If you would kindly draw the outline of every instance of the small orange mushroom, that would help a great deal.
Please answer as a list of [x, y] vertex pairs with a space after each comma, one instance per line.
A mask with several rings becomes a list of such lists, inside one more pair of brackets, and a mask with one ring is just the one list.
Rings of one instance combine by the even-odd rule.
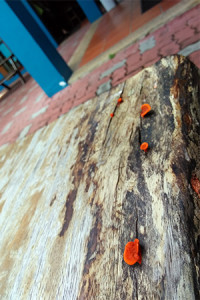
[[122, 102], [122, 98], [121, 97], [118, 99], [118, 103], [121, 103]]
[[114, 113], [111, 113], [110, 116], [112, 119], [114, 117]]
[[143, 117], [151, 110], [151, 106], [148, 104], [146, 103], [142, 105], [141, 108], [142, 112], [141, 113], [141, 117]]
[[148, 146], [149, 146], [147, 142], [145, 142], [140, 145], [140, 149], [146, 152], [147, 152]]
[[137, 261], [140, 265], [142, 261], [141, 251], [138, 238], [133, 241], [135, 242], [128, 242], [125, 247], [124, 254], [124, 261], [129, 265], [134, 265]]

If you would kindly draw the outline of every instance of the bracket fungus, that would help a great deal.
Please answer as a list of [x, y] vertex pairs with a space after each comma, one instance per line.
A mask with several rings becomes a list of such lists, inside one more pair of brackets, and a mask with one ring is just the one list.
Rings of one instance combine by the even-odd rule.
[[121, 97], [118, 99], [118, 103], [121, 103], [122, 102], [122, 98]]
[[140, 145], [140, 149], [146, 152], [147, 152], [147, 150], [149, 146], [147, 142], [145, 142]]
[[141, 108], [142, 112], [141, 113], [141, 117], [143, 117], [148, 113], [151, 111], [151, 106], [148, 104], [146, 103], [142, 105]]
[[136, 239], [132, 242], [132, 241], [127, 243], [125, 247], [124, 254], [124, 261], [129, 265], [134, 265], [137, 261], [140, 265], [142, 261], [140, 245], [139, 246], [139, 241], [140, 240]]

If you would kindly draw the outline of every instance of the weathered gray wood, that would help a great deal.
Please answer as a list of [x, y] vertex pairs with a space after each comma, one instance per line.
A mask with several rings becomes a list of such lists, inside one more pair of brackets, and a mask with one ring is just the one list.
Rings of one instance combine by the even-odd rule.
[[[30, 136], [12, 145], [0, 148], [0, 299], [56, 299], [79, 300], [168, 299], [199, 299], [199, 270], [200, 220], [198, 191], [199, 165], [199, 128], [200, 116], [199, 101], [200, 93], [198, 85], [200, 76], [196, 68], [185, 58], [177, 56], [165, 59], [128, 80], [114, 89], [72, 110], [52, 124]], [[138, 237], [142, 247], [142, 265], [127, 266], [123, 260], [123, 254], [125, 243]], [[140, 107], [145, 101], [152, 106], [152, 113], [144, 119], [140, 119]], [[146, 154], [140, 151], [140, 142], [149, 142], [150, 149]], [[117, 99], [122, 93], [124, 102], [116, 108]], [[110, 120], [110, 113], [115, 110], [115, 117]]]

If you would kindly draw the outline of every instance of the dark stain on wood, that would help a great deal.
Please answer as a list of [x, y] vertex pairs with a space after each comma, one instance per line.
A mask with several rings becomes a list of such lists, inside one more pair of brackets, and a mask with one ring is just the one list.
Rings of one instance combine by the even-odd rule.
[[[192, 119], [191, 103], [193, 96], [195, 90], [198, 94], [200, 91], [200, 83], [198, 79], [197, 78], [199, 77], [197, 68], [191, 63], [185, 61], [179, 65], [177, 70], [175, 74], [175, 78], [180, 81], [178, 87], [179, 91], [179, 102], [181, 107], [182, 123], [182, 131], [183, 135], [187, 136], [191, 132], [192, 126]], [[199, 133], [200, 131], [200, 127], [196, 124], [198, 127], [197, 129]], [[197, 112], [196, 116], [198, 120]]]
[[194, 170], [196, 166], [196, 163], [194, 159], [186, 160], [184, 150], [184, 145], [181, 147], [177, 147], [177, 157], [174, 157], [173, 162], [172, 160], [171, 167], [173, 172], [176, 178], [176, 180], [181, 191], [183, 191], [183, 192], [188, 189], [188, 184], [190, 181], [190, 179]]
[[[91, 265], [96, 258], [97, 254], [101, 253], [99, 247], [97, 247], [98, 243], [99, 240], [100, 242], [100, 236], [102, 225], [102, 208], [101, 206], [97, 206], [96, 208], [97, 210], [95, 214], [95, 222], [93, 227], [90, 232], [87, 244], [87, 253], [85, 262], [84, 266], [83, 275], [88, 274]], [[95, 257], [91, 259], [91, 258], [94, 253], [95, 255]]]
[[77, 193], [77, 189], [74, 189], [73, 191], [72, 189], [68, 195], [67, 200], [65, 206], [65, 213], [63, 225], [61, 230], [59, 234], [60, 237], [64, 236], [64, 235], [68, 228], [73, 215], [73, 204], [76, 198]]
[[85, 192], [87, 193], [91, 184], [91, 182], [94, 182], [93, 178], [97, 170], [97, 167], [95, 163], [90, 163], [92, 164], [89, 164], [87, 173], [86, 182]]
[[194, 115], [196, 115], [196, 120], [200, 120], [197, 111], [193, 110], [192, 104], [194, 101], [194, 91], [200, 92], [200, 84], [197, 79], [199, 77], [197, 69], [193, 64], [186, 61], [182, 58], [178, 57], [179, 61], [183, 60], [183, 62], [178, 64], [178, 68], [175, 74], [175, 78], [180, 84], [176, 84], [178, 92], [178, 101], [180, 106], [181, 122], [180, 129], [182, 133], [182, 144], [177, 149], [177, 155], [173, 160], [171, 166], [180, 190], [180, 192], [178, 200], [180, 211], [182, 211], [182, 220], [180, 220], [181, 226], [181, 234], [188, 238], [189, 243], [185, 243], [184, 247], [193, 261], [192, 265], [193, 281], [193, 287], [196, 299], [200, 297], [198, 286], [199, 277], [194, 266], [200, 258], [198, 253], [199, 251], [197, 244], [195, 242], [197, 233], [199, 230], [194, 225], [195, 203], [191, 193], [188, 189], [188, 184], [190, 183], [192, 187], [198, 195], [198, 179], [193, 175], [196, 167], [197, 159], [192, 152], [189, 162], [185, 157], [184, 149], [191, 148], [190, 143], [199, 144], [199, 136], [194, 132], [200, 132], [199, 122], [196, 122], [195, 126], [195, 130], [193, 133], [193, 127], [192, 120], [194, 120]]
[[200, 182], [196, 175], [193, 175], [191, 179], [191, 185], [194, 191], [195, 191], [199, 198], [200, 198]]
[[62, 147], [59, 151], [58, 156], [60, 156], [62, 149]]
[[56, 199], [56, 194], [52, 199], [50, 203], [50, 205], [51, 207]]
[[[72, 171], [72, 176], [73, 178], [72, 183], [74, 184], [74, 188], [69, 194], [66, 200], [65, 207], [65, 214], [63, 223], [62, 228], [59, 234], [60, 237], [64, 236], [64, 235], [68, 228], [73, 215], [73, 205], [76, 198], [79, 186], [80, 181], [85, 180], [87, 181], [86, 188], [87, 189], [89, 189], [89, 183], [90, 179], [91, 178], [87, 179], [87, 172], [85, 166], [88, 159], [88, 155], [89, 155], [88, 151], [92, 151], [92, 143], [94, 140], [95, 135], [98, 124], [99, 123], [95, 121], [95, 114], [93, 113], [90, 117], [87, 124], [88, 128], [87, 129], [88, 133], [84, 141], [80, 141], [78, 145], [78, 153], [77, 157], [76, 162], [73, 166]], [[85, 123], [87, 119], [86, 117], [83, 119]], [[83, 128], [83, 126], [85, 125], [81, 124]]]
[[186, 130], [189, 134], [192, 128], [192, 120], [190, 115], [188, 115], [190, 114], [186, 112], [183, 116], [183, 124], [185, 124], [186, 128]]
[[94, 295], [94, 291], [96, 295], [98, 292], [98, 286], [96, 286], [95, 272], [95, 267], [92, 268], [92, 264], [94, 264], [99, 255], [101, 255], [104, 251], [103, 247], [102, 246], [102, 240], [100, 237], [101, 232], [102, 228], [102, 205], [96, 205], [95, 209], [96, 211], [94, 215], [95, 221], [93, 228], [91, 229], [87, 243], [87, 251], [82, 277], [82, 284], [79, 295], [78, 300], [85, 299], [91, 299]]

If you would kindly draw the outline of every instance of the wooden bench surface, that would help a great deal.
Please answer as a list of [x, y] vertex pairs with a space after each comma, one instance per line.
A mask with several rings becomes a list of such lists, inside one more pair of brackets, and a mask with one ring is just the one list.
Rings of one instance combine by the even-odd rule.
[[[198, 299], [199, 293], [198, 271], [199, 247], [199, 199], [194, 186], [193, 181], [199, 169], [199, 133], [198, 70], [182, 57], [178, 56], [165, 59], [135, 76], [112, 90], [73, 109], [50, 125], [39, 130], [34, 134], [18, 141], [12, 145], [0, 147], [0, 299], [55, 299], [78, 300], [171, 299]], [[125, 243], [138, 237], [142, 250], [142, 265], [129, 266], [123, 261], [123, 254]], [[145, 101], [152, 106], [152, 113], [143, 120], [140, 116], [140, 107]], [[140, 142], [148, 142], [150, 147], [147, 153], [140, 151]], [[117, 100], [122, 93], [123, 102], [117, 107]], [[109, 117], [114, 110], [114, 118]]]

